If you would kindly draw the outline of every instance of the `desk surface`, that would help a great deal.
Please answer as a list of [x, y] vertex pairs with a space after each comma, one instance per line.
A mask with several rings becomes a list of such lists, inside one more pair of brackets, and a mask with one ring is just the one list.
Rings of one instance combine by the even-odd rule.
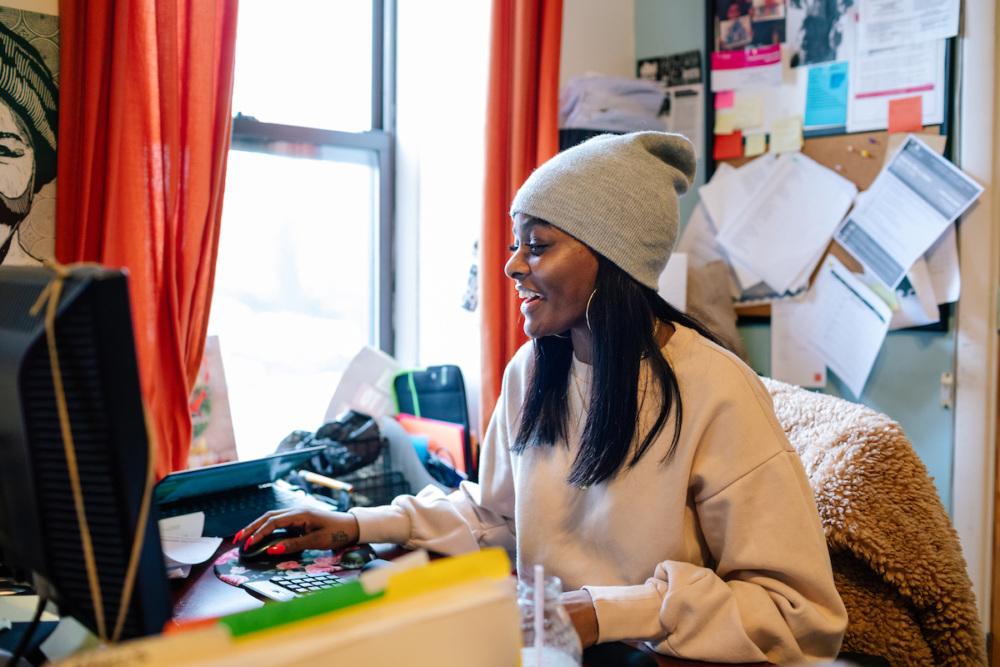
[[[264, 602], [242, 589], [223, 582], [215, 575], [213, 566], [216, 558], [230, 550], [232, 545], [224, 541], [213, 557], [204, 563], [193, 567], [190, 576], [183, 580], [171, 580], [174, 606], [174, 621], [185, 622], [231, 614], [263, 606]], [[628, 644], [654, 659], [658, 667], [692, 667], [714, 664], [676, 659], [655, 653], [639, 642], [629, 642]], [[389, 559], [402, 553], [401, 549], [393, 545], [373, 545], [379, 557]], [[584, 667], [597, 664], [584, 661]], [[622, 664], [603, 661], [599, 664]], [[628, 664], [643, 665], [639, 661]]]

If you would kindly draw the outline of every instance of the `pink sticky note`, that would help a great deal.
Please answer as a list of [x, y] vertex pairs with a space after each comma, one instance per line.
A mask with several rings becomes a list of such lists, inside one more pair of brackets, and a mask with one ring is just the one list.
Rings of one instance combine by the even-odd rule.
[[888, 128], [888, 133], [919, 132], [923, 130], [922, 115], [922, 100], [921, 95], [907, 98], [902, 98], [889, 101]]
[[714, 105], [716, 109], [728, 108], [732, 108], [735, 102], [734, 99], [735, 93], [731, 90], [727, 91], [722, 91], [716, 92], [715, 97]]

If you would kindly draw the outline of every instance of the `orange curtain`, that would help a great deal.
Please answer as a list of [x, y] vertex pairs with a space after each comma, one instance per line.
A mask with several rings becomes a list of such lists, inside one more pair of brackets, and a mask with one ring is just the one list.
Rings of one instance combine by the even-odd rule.
[[487, 113], [486, 180], [481, 252], [482, 353], [481, 430], [483, 434], [499, 394], [504, 367], [527, 338], [523, 331], [517, 296], [503, 272], [512, 235], [509, 206], [517, 190], [534, 168], [558, 152], [558, 94], [563, 0], [493, 0], [491, 56]]
[[229, 139], [237, 9], [237, 0], [60, 0], [60, 124], [59, 128], [56, 259], [64, 263], [87, 261], [128, 269], [136, 343], [144, 397], [149, 408], [157, 442], [156, 469], [158, 477], [186, 466], [192, 431], [188, 400], [202, 359], [213, 285]]

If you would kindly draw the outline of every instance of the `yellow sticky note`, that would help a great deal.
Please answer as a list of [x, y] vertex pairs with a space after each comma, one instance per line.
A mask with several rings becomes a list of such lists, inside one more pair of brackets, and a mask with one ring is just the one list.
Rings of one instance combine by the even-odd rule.
[[762, 133], [761, 134], [745, 135], [744, 156], [749, 157], [760, 155], [766, 152], [766, 135]]
[[776, 153], [793, 152], [800, 151], [803, 144], [801, 115], [794, 115], [772, 122], [770, 140], [770, 151]]
[[738, 129], [749, 129], [761, 127], [763, 123], [763, 103], [760, 97], [750, 97], [736, 100], [735, 107], [735, 127]]
[[731, 134], [734, 130], [735, 114], [731, 113], [725, 113], [723, 114], [717, 114], [715, 123], [714, 134], [721, 135]]

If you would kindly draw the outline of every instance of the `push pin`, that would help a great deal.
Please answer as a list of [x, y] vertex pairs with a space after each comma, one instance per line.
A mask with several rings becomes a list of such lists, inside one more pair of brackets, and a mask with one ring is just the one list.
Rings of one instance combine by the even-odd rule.
[[847, 147], [847, 151], [849, 152], [853, 152], [854, 151], [854, 147], [852, 145], [848, 145]]
[[867, 158], [871, 157], [870, 156], [869, 152], [866, 150], [862, 150], [861, 153], [862, 157]]

